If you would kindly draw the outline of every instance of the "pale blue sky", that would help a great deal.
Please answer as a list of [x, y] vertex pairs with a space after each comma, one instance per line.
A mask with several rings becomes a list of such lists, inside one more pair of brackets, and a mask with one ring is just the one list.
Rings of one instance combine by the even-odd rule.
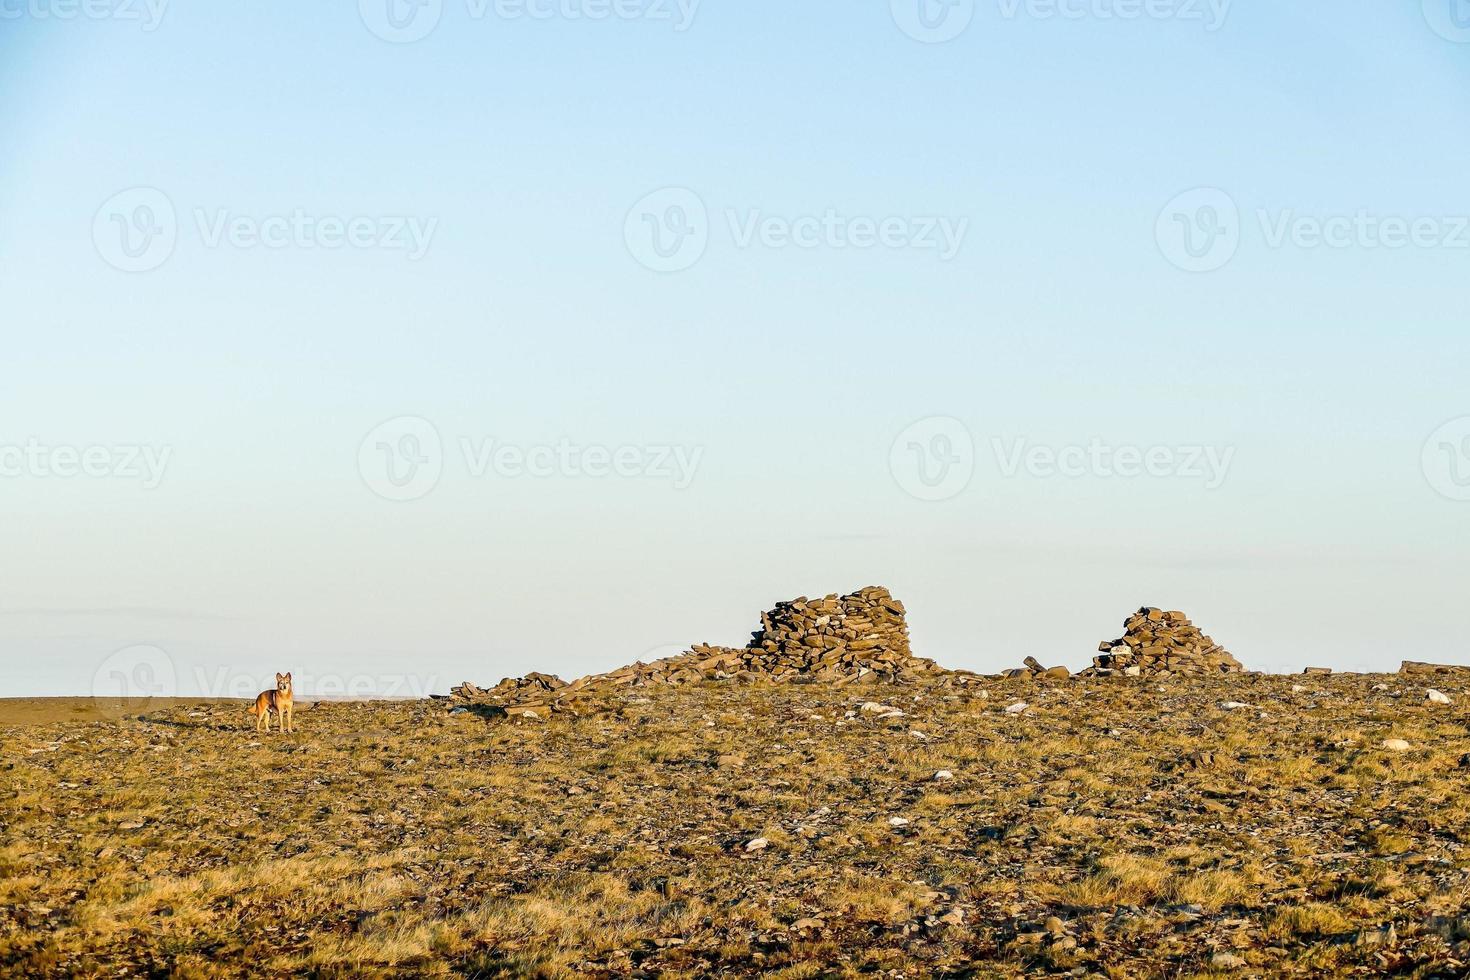
[[[56, 0], [0, 6], [0, 318], [5, 334], [0, 447], [50, 447], [168, 450], [162, 478], [43, 475], [30, 462], [0, 479], [0, 695], [102, 693], [117, 664], [165, 662], [180, 693], [250, 685], [288, 667], [323, 691], [335, 681], [430, 688], [541, 669], [577, 675], [699, 640], [739, 644], [774, 600], [885, 583], [910, 605], [916, 650], [950, 665], [999, 670], [1029, 655], [1078, 667], [1139, 603], [1183, 608], [1254, 668], [1395, 668], [1399, 659], [1467, 659], [1462, 620], [1470, 464], [1449, 421], [1468, 417], [1470, 186], [1470, 43], [1455, 43], [1453, 2], [1231, 3], [1214, 31], [1206, 2], [1159, 0], [1167, 18], [1109, 19], [1119, 0], [1070, 0], [1077, 17], [1047, 17], [1045, 2], [977, 1], [970, 26], [945, 44], [906, 36], [888, 2], [701, 2], [684, 31], [657, 16], [675, 3], [624, 0], [635, 18], [513, 17], [467, 0], [444, 0], [436, 28], [415, 43], [388, 43], [369, 30], [381, 5], [167, 5], [150, 31], [118, 0], [107, 18], [56, 19]], [[471, 473], [459, 441], [636, 448], [650, 467], [661, 446], [699, 452], [693, 479]], [[846, 219], [964, 222], [958, 255], [928, 249], [741, 246], [740, 228], [754, 217], [789, 223], [830, 210]], [[1024, 447], [1207, 447], [1231, 456], [1219, 487], [1195, 477], [1007, 474], [1006, 453]], [[432, 229], [420, 259], [396, 248], [210, 245], [221, 220], [254, 228], [299, 211], [313, 220], [365, 218], [385, 237], [402, 218]], [[703, 209], [708, 248], [689, 269], [655, 273], [625, 238], [642, 200], [663, 188], [688, 188]], [[442, 474], [430, 493], [397, 503], [374, 493], [375, 426], [403, 416], [428, 419], [442, 440]], [[940, 500], [921, 500], [889, 452], [907, 426], [952, 417], [974, 444], [972, 479]], [[1210, 272], [1183, 272], [1156, 234], [1193, 188], [1217, 188], [1238, 210], [1236, 253]], [[1433, 245], [1386, 249], [1358, 230], [1344, 248], [1271, 243], [1272, 230], [1359, 214], [1422, 221]], [[142, 186], [173, 208], [173, 250], [147, 271], [120, 271], [112, 216], [133, 217]]]

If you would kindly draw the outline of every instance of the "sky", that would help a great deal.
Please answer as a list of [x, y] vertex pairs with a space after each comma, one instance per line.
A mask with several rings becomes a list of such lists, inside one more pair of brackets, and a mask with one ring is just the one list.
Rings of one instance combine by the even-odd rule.
[[953, 666], [995, 672], [1028, 656], [1080, 669], [1138, 605], [1182, 609], [1251, 668], [1393, 670], [1402, 659], [1467, 662], [1465, 545], [1470, 538], [1470, 182], [1470, 2], [1358, 0], [1288, 4], [1216, 0], [683, 0], [363, 0], [359, 3], [210, 5], [154, 0], [0, 0], [0, 696], [144, 693], [246, 697], [290, 669], [302, 694], [418, 695], [542, 669], [572, 677], [708, 642], [741, 645], [776, 600], [884, 585], [907, 603], [915, 652]]

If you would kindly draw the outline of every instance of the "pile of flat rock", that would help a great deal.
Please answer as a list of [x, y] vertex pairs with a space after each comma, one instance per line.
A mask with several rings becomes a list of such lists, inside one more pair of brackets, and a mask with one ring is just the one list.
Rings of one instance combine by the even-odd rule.
[[467, 682], [455, 688], [450, 700], [457, 705], [500, 706], [513, 716], [544, 718], [558, 712], [580, 713], [590, 698], [632, 688], [726, 680], [745, 682], [907, 683], [929, 675], [943, 675], [958, 684], [968, 683], [975, 675], [944, 670], [932, 661], [911, 655], [904, 605], [885, 588], [873, 586], [846, 595], [811, 599], [803, 597], [779, 604], [761, 617], [761, 626], [744, 649], [698, 644], [683, 654], [650, 663], [639, 662], [608, 672], [565, 682], [551, 675], [534, 673], [522, 678], [507, 678], [487, 691]]
[[1100, 655], [1093, 658], [1093, 667], [1081, 672], [1082, 676], [1106, 676], [1117, 674], [1132, 676], [1166, 677], [1178, 675], [1212, 675], [1242, 672], [1244, 668], [1231, 654], [1195, 626], [1183, 612], [1143, 607], [1125, 621], [1125, 634], [1117, 640], [1105, 641], [1099, 645]]

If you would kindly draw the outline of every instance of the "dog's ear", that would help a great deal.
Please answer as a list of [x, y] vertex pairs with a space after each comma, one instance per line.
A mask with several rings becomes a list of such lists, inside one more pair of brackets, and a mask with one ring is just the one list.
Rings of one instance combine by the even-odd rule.
[[283, 679], [283, 675], [279, 673], [276, 673], [276, 679], [279, 683]]
[[285, 679], [289, 682], [292, 678], [292, 676], [291, 672], [287, 672], [285, 675]]

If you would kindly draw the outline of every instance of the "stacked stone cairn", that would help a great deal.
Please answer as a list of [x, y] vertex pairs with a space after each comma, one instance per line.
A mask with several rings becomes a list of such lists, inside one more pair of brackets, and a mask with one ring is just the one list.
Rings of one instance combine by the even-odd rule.
[[568, 683], [550, 675], [535, 673], [522, 678], [508, 678], [486, 691], [466, 682], [453, 690], [451, 707], [503, 708], [513, 717], [544, 718], [558, 712], [583, 713], [592, 699], [639, 687], [683, 685], [707, 681], [861, 684], [912, 682], [925, 675], [943, 675], [958, 684], [969, 683], [976, 675], [947, 671], [931, 661], [911, 655], [904, 605], [885, 588], [873, 586], [842, 597], [834, 594], [819, 599], [799, 598], [779, 604], [761, 617], [761, 626], [744, 649], [698, 644], [683, 654], [650, 663], [638, 662], [604, 674], [591, 675]]
[[1093, 667], [1081, 673], [1087, 676], [1106, 676], [1116, 674], [1156, 677], [1212, 675], [1242, 672], [1244, 668], [1231, 654], [1195, 626], [1183, 612], [1143, 607], [1125, 621], [1125, 634], [1120, 639], [1102, 642], [1099, 646], [1100, 655], [1094, 658]]

